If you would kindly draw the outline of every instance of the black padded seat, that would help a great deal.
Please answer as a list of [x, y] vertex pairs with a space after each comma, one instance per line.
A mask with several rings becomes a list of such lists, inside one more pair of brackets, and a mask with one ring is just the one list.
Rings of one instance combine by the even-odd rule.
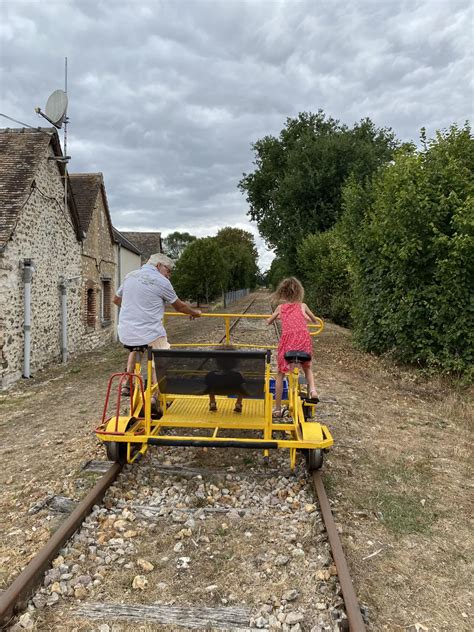
[[139, 345], [135, 346], [123, 345], [123, 347], [131, 352], [137, 352], [142, 353], [146, 351], [147, 349], [147, 345]]
[[301, 351], [290, 351], [292, 350], [286, 352], [284, 357], [287, 362], [292, 363], [303, 363], [307, 362], [311, 360], [311, 354]]

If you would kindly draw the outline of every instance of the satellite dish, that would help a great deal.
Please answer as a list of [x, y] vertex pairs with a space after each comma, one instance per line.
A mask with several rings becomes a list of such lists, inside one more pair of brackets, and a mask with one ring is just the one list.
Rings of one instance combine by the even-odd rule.
[[67, 94], [62, 90], [55, 90], [50, 96], [46, 104], [45, 111], [46, 116], [54, 126], [60, 129], [66, 115], [68, 100]]

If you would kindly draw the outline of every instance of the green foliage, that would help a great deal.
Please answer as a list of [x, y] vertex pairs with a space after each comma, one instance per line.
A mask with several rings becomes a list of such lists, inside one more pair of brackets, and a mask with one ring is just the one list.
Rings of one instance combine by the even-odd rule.
[[340, 228], [350, 249], [351, 267], [354, 274], [354, 317], [356, 339], [363, 349], [379, 353], [389, 352], [402, 361], [437, 367], [446, 371], [466, 373], [472, 372], [473, 350], [473, 318], [474, 240], [473, 185], [474, 145], [468, 124], [463, 129], [453, 127], [428, 142], [422, 135], [424, 149], [418, 153], [407, 145], [398, 151], [392, 164], [377, 175], [371, 184], [362, 185], [353, 179], [347, 184], [344, 193], [345, 213]]
[[382, 164], [391, 159], [396, 144], [392, 132], [386, 129], [377, 129], [368, 118], [350, 128], [327, 116], [320, 110], [317, 114], [301, 113], [294, 119], [288, 119], [278, 138], [268, 135], [254, 144], [256, 170], [252, 173], [245, 174], [238, 186], [246, 194], [251, 219], [257, 222], [260, 233], [270, 247], [276, 248], [278, 256], [295, 260], [298, 246], [307, 235], [328, 230], [334, 225], [341, 213], [341, 190], [345, 180], [351, 173], [360, 181], [369, 176]]
[[344, 325], [350, 324], [351, 296], [351, 284], [348, 251], [340, 235], [340, 231], [337, 226], [326, 232], [308, 236], [301, 244], [298, 249], [298, 264], [300, 272], [300, 276], [306, 291], [306, 301], [317, 315], [328, 318], [339, 324]]
[[238, 228], [226, 227], [217, 232], [216, 240], [219, 245], [227, 267], [227, 275], [226, 290], [232, 290], [246, 288], [255, 288], [258, 269], [257, 261], [258, 255], [253, 235], [249, 232]]
[[181, 298], [194, 299], [199, 303], [204, 300], [208, 302], [223, 292], [227, 282], [228, 270], [219, 244], [216, 238], [210, 237], [202, 239], [197, 239], [187, 246], [177, 263], [172, 278], [173, 286]]
[[196, 240], [196, 237], [187, 232], [183, 232], [175, 231], [163, 239], [163, 247], [164, 253], [174, 260], [177, 261], [185, 249], [189, 244]]
[[271, 266], [267, 274], [267, 283], [271, 289], [275, 290], [278, 285], [280, 281], [287, 277], [292, 275], [288, 262], [284, 259], [276, 257], [272, 260]]

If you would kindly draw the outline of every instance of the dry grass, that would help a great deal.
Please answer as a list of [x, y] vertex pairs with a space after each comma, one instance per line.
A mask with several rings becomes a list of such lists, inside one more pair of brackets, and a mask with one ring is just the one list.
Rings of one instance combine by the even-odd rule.
[[472, 629], [468, 621], [473, 597], [468, 593], [473, 565], [469, 555], [473, 542], [471, 525], [472, 501], [468, 494], [471, 480], [472, 390], [460, 388], [437, 378], [429, 379], [412, 369], [407, 370], [390, 364], [388, 360], [363, 355], [350, 347], [350, 336], [331, 335], [319, 339], [320, 368], [317, 375], [321, 390], [336, 397], [338, 403], [331, 408], [336, 445], [330, 455], [324, 475], [337, 510], [338, 521], [343, 525], [343, 539], [359, 595], [369, 605], [370, 630], [414, 631], [417, 623], [434, 632], [466, 631]]

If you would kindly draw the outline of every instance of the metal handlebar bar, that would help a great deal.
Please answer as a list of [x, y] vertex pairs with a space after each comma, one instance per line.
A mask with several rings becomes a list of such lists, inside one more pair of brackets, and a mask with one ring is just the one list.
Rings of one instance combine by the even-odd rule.
[[[267, 319], [271, 316], [267, 314], [250, 314], [228, 313], [202, 313], [200, 317], [203, 318], [221, 318], [225, 320], [226, 334], [226, 344], [230, 344], [230, 320], [243, 318], [252, 319]], [[312, 328], [316, 331], [310, 331], [310, 335], [313, 336], [319, 335], [323, 330], [324, 326], [323, 320], [317, 317], [318, 323], [308, 323], [308, 328]], [[179, 312], [165, 312], [164, 317], [188, 317], [190, 315]], [[191, 346], [189, 345], [179, 345], [181, 346]], [[256, 346], [254, 345], [244, 345], [247, 346]], [[174, 346], [179, 346], [177, 345], [171, 345]]]

